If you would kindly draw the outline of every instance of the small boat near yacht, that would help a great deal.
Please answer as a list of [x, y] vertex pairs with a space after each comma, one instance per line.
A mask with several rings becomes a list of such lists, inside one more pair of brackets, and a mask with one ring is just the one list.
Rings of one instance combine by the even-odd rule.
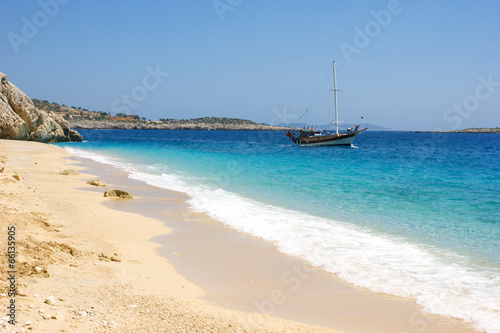
[[308, 127], [295, 131], [289, 131], [285, 134], [292, 142], [301, 146], [322, 146], [351, 145], [356, 136], [360, 134], [368, 128], [359, 129], [359, 124], [353, 128], [349, 128], [343, 132], [339, 132], [339, 128], [337, 98], [337, 93], [335, 61], [333, 61], [333, 78], [334, 86], [333, 90], [334, 94], [334, 118], [333, 122], [335, 125], [335, 132]]

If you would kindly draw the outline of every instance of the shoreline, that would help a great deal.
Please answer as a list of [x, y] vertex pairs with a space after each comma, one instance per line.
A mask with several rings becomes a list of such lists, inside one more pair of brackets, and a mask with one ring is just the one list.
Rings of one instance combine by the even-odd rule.
[[[0, 175], [0, 228], [1, 245], [6, 244], [7, 226], [16, 225], [16, 244], [17, 296], [11, 297], [7, 294], [8, 286], [5, 280], [0, 281], [1, 332], [7, 332], [32, 329], [37, 332], [75, 331], [84, 332], [139, 332], [180, 331], [270, 332], [283, 331], [326, 332], [330, 330], [267, 316], [260, 327], [246, 321], [246, 313], [214, 306], [202, 299], [205, 292], [179, 274], [169, 261], [158, 253], [160, 246], [150, 240], [155, 236], [167, 234], [171, 231], [162, 221], [123, 210], [132, 200], [107, 199], [103, 197], [104, 189], [85, 184], [87, 180], [96, 179], [96, 175], [87, 172], [85, 165], [75, 161], [71, 154], [59, 147], [35, 142], [0, 140], [0, 159], [6, 168]], [[17, 325], [11, 325], [5, 320], [7, 304], [13, 299], [15, 300]], [[6, 249], [3, 245], [1, 249], [0, 276], [7, 276]], [[79, 169], [80, 175], [59, 175], [65, 169]], [[103, 202], [109, 202], [123, 207], [119, 210], [106, 207]], [[19, 181], [12, 176], [19, 175]]]
[[[272, 244], [229, 228], [214, 220], [188, 209], [185, 195], [153, 187], [127, 177], [126, 173], [111, 166], [73, 156], [60, 147], [13, 141], [0, 141], [1, 155], [5, 154], [4, 144], [11, 143], [10, 147], [47, 147], [65, 157], [64, 161], [49, 161], [54, 164], [45, 178], [59, 181], [59, 197], [48, 208], [58, 215], [56, 207], [61, 207], [62, 198], [71, 195], [82, 198], [75, 207], [82, 213], [92, 216], [101, 223], [89, 223], [92, 228], [84, 232], [71, 223], [62, 223], [58, 234], [75, 243], [92, 242], [83, 235], [116, 234], [92, 240], [95, 247], [108, 247], [106, 258], [99, 257], [98, 251], [90, 251], [91, 259], [84, 266], [91, 271], [78, 274], [89, 274], [103, 263], [118, 285], [124, 286], [122, 292], [130, 289], [142, 296], [146, 296], [165, 297], [188, 302], [192, 309], [208, 311], [211, 316], [215, 313], [232, 326], [217, 326], [217, 330], [232, 331], [239, 327], [252, 331], [297, 331], [330, 331], [307, 325], [312, 324], [348, 331], [393, 332], [422, 330], [440, 332], [474, 332], [470, 325], [455, 319], [426, 314], [413, 301], [387, 295], [378, 294], [349, 285], [331, 274], [305, 264], [302, 260], [279, 253]], [[86, 184], [95, 175], [115, 187], [129, 191], [137, 197], [131, 200], [103, 199], [104, 189], [92, 187]], [[78, 176], [59, 176], [57, 172], [76, 164], [76, 169], [85, 170]], [[28, 182], [41, 189], [40, 181], [21, 174], [21, 183]], [[6, 179], [13, 159], [8, 158], [2, 179]], [[103, 284], [103, 293], [121, 292]], [[104, 283], [99, 279], [90, 277], [87, 282], [91, 284]], [[64, 283], [75, 286], [74, 277], [68, 276]], [[121, 262], [108, 260], [114, 253], [119, 255]], [[113, 221], [101, 220], [100, 215], [113, 216]], [[73, 186], [70, 191], [60, 189], [61, 184]], [[67, 211], [65, 216], [74, 218], [75, 212]], [[49, 273], [56, 268], [52, 264], [46, 268]], [[52, 276], [44, 281], [51, 285]], [[123, 316], [117, 316], [118, 320], [123, 323]], [[50, 236], [55, 234], [49, 230], [45, 230]], [[146, 223], [147, 228], [136, 228]], [[52, 280], [53, 288], [59, 284]], [[26, 283], [26, 291], [32, 286]], [[307, 323], [300, 324], [289, 319]]]
[[[174, 193], [181, 196], [182, 200], [169, 215], [178, 221], [170, 221], [169, 226], [174, 230], [170, 233], [152, 239], [164, 246], [159, 250], [176, 268], [183, 276], [203, 289], [206, 294], [204, 298], [213, 304], [249, 312], [258, 312], [251, 317], [258, 321], [261, 314], [270, 314], [283, 318], [344, 331], [366, 330], [372, 332], [408, 332], [417, 331], [423, 328], [430, 332], [474, 332], [473, 328], [463, 321], [426, 313], [411, 300], [396, 296], [376, 293], [364, 288], [353, 286], [333, 274], [312, 266], [303, 260], [279, 252], [273, 243], [229, 227], [210, 217], [190, 210], [185, 201], [187, 196], [181, 193], [154, 187], [137, 180], [126, 178], [127, 173], [119, 170], [120, 176], [110, 175], [125, 188], [144, 187], [148, 194], [154, 193], [161, 196], [168, 196]], [[160, 198], [152, 199], [148, 203], [138, 203], [135, 208], [130, 205], [126, 210], [161, 219], [162, 204]], [[113, 170], [113, 166], [91, 161], [95, 168], [103, 168]], [[359, 318], [360, 322], [352, 321]]]

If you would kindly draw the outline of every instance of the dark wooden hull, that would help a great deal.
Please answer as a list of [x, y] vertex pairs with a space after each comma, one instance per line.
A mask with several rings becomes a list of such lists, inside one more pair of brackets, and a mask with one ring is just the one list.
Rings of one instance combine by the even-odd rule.
[[351, 145], [355, 137], [367, 129], [363, 129], [358, 131], [346, 134], [339, 134], [311, 136], [305, 136], [291, 139], [293, 142], [299, 145], [304, 146], [322, 146], [347, 145], [345, 146]]

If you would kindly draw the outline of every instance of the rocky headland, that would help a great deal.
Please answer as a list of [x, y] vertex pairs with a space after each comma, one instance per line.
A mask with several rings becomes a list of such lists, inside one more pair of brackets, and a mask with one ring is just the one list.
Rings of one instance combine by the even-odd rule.
[[233, 130], [262, 131], [274, 130], [275, 131], [285, 131], [290, 129], [290, 127], [276, 126], [264, 124], [260, 124], [250, 121], [231, 118], [226, 118], [209, 117], [205, 118], [191, 119], [160, 121], [132, 121], [110, 120], [80, 120], [70, 121], [71, 127], [78, 129], [123, 129], [162, 130]]
[[107, 112], [94, 110], [93, 112], [81, 107], [61, 105], [57, 103], [33, 98], [34, 105], [40, 109], [54, 112], [67, 120], [72, 129], [123, 129], [132, 130], [136, 129], [145, 130], [244, 130], [285, 131], [296, 127], [283, 125], [279, 126], [258, 123], [248, 120], [235, 118], [221, 117], [206, 117], [190, 119], [168, 119], [150, 120], [135, 114], [129, 114], [119, 113], [114, 116]]
[[33, 103], [31, 99], [8, 80], [6, 74], [0, 73], [0, 138], [5, 139], [26, 140], [30, 141], [51, 142], [83, 141], [83, 137], [77, 132], [71, 129], [67, 121], [53, 112], [38, 109]]
[[459, 130], [447, 131], [414, 131], [411, 133], [474, 133], [495, 134], [500, 134], [500, 127], [495, 127], [497, 128], [471, 128]]

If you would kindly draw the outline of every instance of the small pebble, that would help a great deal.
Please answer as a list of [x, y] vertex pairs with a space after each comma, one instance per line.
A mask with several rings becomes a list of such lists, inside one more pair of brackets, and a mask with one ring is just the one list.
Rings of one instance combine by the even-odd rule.
[[52, 319], [61, 320], [63, 320], [65, 318], [64, 314], [63, 314], [60, 312], [59, 312], [56, 314], [51, 316]]
[[56, 303], [55, 297], [54, 296], [50, 296], [45, 299], [45, 303], [49, 305], [55, 305]]
[[111, 259], [111, 261], [117, 262], [121, 262], [121, 258], [120, 258], [116, 256], [112, 256]]
[[28, 296], [26, 292], [22, 289], [21, 288], [17, 288], [16, 293], [17, 295], [22, 296]]

